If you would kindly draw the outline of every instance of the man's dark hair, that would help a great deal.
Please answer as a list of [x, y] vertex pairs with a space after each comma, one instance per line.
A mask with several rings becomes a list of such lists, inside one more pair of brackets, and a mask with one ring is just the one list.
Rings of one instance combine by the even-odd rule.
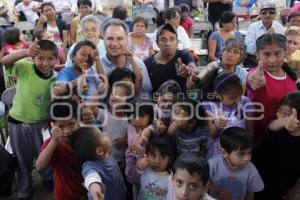
[[47, 40], [39, 40], [38, 42], [38, 46], [39, 45], [41, 50], [50, 51], [52, 51], [54, 54], [56, 58], [58, 55], [58, 48], [54, 42]]

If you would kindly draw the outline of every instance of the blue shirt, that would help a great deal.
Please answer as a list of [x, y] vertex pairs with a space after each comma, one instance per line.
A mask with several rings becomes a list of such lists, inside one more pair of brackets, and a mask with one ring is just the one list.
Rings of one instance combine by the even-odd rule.
[[[243, 7], [245, 6], [242, 6], [241, 5], [241, 1], [243, 0], [234, 0], [233, 6], [236, 8]], [[254, 4], [255, 4], [257, 0], [248, 0], [247, 6], [246, 6], [248, 9], [252, 8]]]
[[[109, 159], [103, 160], [88, 161], [83, 164], [82, 169], [82, 175], [84, 179], [90, 174], [96, 172], [101, 178], [106, 190], [105, 193], [104, 199], [119, 200], [126, 200], [127, 193], [126, 188], [122, 174], [116, 161], [114, 158], [110, 157]], [[89, 199], [92, 199], [90, 193], [89, 195]]]
[[[259, 37], [267, 32], [267, 31], [261, 20], [256, 22], [255, 22], [250, 25], [247, 31], [247, 34], [245, 39], [245, 43], [247, 47], [247, 53], [251, 54], [252, 55], [256, 55], [256, 41]], [[284, 35], [285, 30], [283, 26], [278, 22], [273, 20], [272, 27], [276, 33]]]
[[[140, 59], [136, 57], [134, 57], [134, 59], [137, 65], [142, 72], [143, 80], [142, 79], [141, 95], [151, 95], [152, 87], [152, 86], [148, 72], [148, 71], [143, 61]], [[105, 73], [106, 73], [107, 77], [109, 77], [112, 71], [118, 67], [108, 59], [106, 55], [104, 55], [101, 59]], [[127, 62], [125, 67], [131, 70], [132, 70], [132, 66], [131, 66], [130, 62]], [[152, 96], [147, 96], [150, 97]]]

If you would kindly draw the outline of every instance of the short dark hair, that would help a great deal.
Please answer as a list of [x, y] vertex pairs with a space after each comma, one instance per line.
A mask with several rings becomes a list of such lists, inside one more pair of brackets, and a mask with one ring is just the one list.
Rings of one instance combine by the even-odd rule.
[[242, 85], [241, 80], [236, 74], [231, 72], [225, 72], [227, 71], [223, 72], [218, 75], [217, 76], [213, 82], [214, 90], [220, 94], [224, 94], [231, 90], [232, 88], [239, 87], [242, 91]]
[[154, 106], [153, 102], [149, 99], [145, 99], [137, 98], [137, 97], [132, 101], [134, 108], [134, 116], [138, 116], [143, 117], [146, 115], [150, 116], [149, 117], [149, 123], [148, 125], [152, 124], [154, 119]]
[[109, 81], [109, 85], [111, 86], [116, 82], [120, 81], [125, 78], [130, 78], [134, 83], [135, 81], [136, 76], [135, 75], [130, 69], [126, 68], [117, 68], [113, 70], [109, 76], [108, 81]]
[[189, 14], [190, 10], [190, 6], [189, 5], [185, 3], [181, 3], [179, 6], [181, 10], [181, 12], [188, 12]]
[[73, 150], [74, 150], [75, 154], [85, 161], [88, 160], [92, 161], [97, 159], [96, 154], [96, 148], [100, 146], [100, 142], [97, 137], [97, 128], [95, 127], [81, 127], [78, 129], [72, 134], [70, 143]]
[[18, 43], [19, 41], [20, 43], [20, 36], [21, 30], [19, 28], [15, 27], [11, 27], [7, 28], [4, 32], [4, 44], [10, 44], [14, 45]]
[[39, 40], [38, 42], [38, 46], [39, 45], [41, 50], [50, 51], [52, 51], [54, 54], [56, 58], [58, 55], [58, 48], [54, 42], [47, 40]]
[[133, 21], [133, 25], [136, 23], [141, 22], [145, 25], [146, 29], [148, 26], [148, 22], [144, 17], [138, 16], [136, 17], [135, 17]]
[[145, 152], [148, 156], [148, 154], [152, 154], [155, 150], [158, 150], [162, 156], [167, 156], [171, 158], [171, 159], [176, 157], [177, 153], [177, 148], [176, 141], [175, 137], [171, 135], [161, 134], [151, 133], [147, 144], [145, 148]]
[[201, 178], [203, 185], [204, 185], [208, 182], [210, 178], [209, 169], [209, 163], [203, 158], [198, 156], [197, 154], [189, 152], [185, 152], [181, 154], [180, 154], [175, 161], [172, 167], [172, 173], [174, 174], [176, 173], [178, 169], [180, 169], [188, 171], [189, 174], [193, 176], [195, 173], [199, 175]]
[[119, 6], [121, 5], [117, 6], [113, 9], [112, 16], [112, 18], [121, 19], [119, 20], [124, 20], [128, 17], [127, 14], [128, 16], [127, 9], [123, 6]]
[[49, 6], [53, 8], [55, 11], [55, 6], [50, 2], [44, 2], [46, 3], [42, 3], [40, 8], [42, 13], [43, 13], [44, 9], [45, 6]]
[[170, 93], [171, 93], [176, 96], [177, 95], [180, 93], [182, 93], [181, 87], [180, 87], [179, 83], [174, 80], [170, 80], [165, 82], [158, 88], [157, 93], [160, 95], [162, 95], [169, 92]]
[[292, 13], [288, 15], [287, 22], [291, 22], [290, 21], [292, 18], [300, 16], [300, 11], [296, 11], [298, 12], [292, 12]]
[[220, 17], [219, 22], [220, 27], [223, 27], [223, 23], [224, 24], [231, 22], [236, 16], [233, 12], [229, 11], [226, 11], [222, 13]]
[[65, 118], [69, 117], [77, 119], [77, 114], [78, 104], [76, 101], [69, 99], [56, 99], [52, 101], [50, 105], [49, 118], [50, 121], [53, 122], [57, 121], [60, 118]]
[[43, 29], [39, 29], [41, 30], [38, 30], [34, 32], [32, 38], [33, 36], [32, 40], [34, 41], [36, 37], [38, 40], [42, 40], [43, 36], [44, 33], [48, 31], [49, 30]]
[[296, 109], [298, 115], [298, 119], [300, 119], [300, 91], [294, 91], [296, 92], [291, 92], [286, 95], [283, 99], [281, 105], [285, 105], [290, 107]]
[[162, 31], [166, 31], [165, 30], [175, 34], [176, 36], [176, 38], [178, 38], [177, 31], [175, 27], [171, 24], [170, 23], [166, 23], [164, 24], [158, 28], [156, 34], [156, 39], [158, 43], [158, 40], [159, 36], [164, 32]]
[[187, 98], [183, 98], [185, 99], [178, 99], [174, 105], [178, 106], [183, 110], [186, 112], [187, 112], [188, 116], [191, 116], [192, 114], [192, 119], [188, 120], [191, 122], [195, 121], [196, 122], [195, 127], [201, 126], [206, 124], [205, 120], [199, 120], [198, 117], [202, 117], [202, 118], [206, 117], [206, 113], [203, 107], [201, 106], [197, 107], [197, 102], [194, 100]]
[[79, 0], [77, 1], [77, 5], [78, 9], [81, 5], [86, 5], [90, 7], [92, 7], [92, 2], [89, 0]]
[[179, 11], [178, 7], [171, 7], [173, 8], [169, 8], [165, 13], [164, 16], [164, 20], [170, 20], [174, 18], [175, 16], [176, 18], [176, 14], [181, 12], [181, 10]]
[[221, 146], [226, 152], [230, 154], [232, 151], [237, 150], [243, 151], [246, 150], [251, 149], [253, 146], [253, 140], [250, 134], [246, 129], [238, 127], [228, 127], [230, 128], [226, 128], [221, 134], [220, 139]]
[[79, 50], [84, 46], [89, 46], [93, 48], [94, 49], [96, 49], [96, 45], [92, 42], [88, 40], [84, 40], [79, 42], [75, 45], [75, 46], [72, 52], [72, 55], [76, 55]]

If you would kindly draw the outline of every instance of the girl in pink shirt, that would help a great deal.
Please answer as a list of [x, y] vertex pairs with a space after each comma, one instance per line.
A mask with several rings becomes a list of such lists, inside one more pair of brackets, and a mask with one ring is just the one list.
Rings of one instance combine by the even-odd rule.
[[283, 97], [285, 97], [288, 93], [297, 89], [295, 82], [297, 79], [296, 75], [288, 65], [284, 64], [284, 60], [287, 46], [287, 41], [283, 35], [275, 33], [267, 33], [258, 38], [256, 42], [259, 65], [255, 68], [249, 71], [247, 79], [247, 94], [254, 103], [258, 106], [255, 125], [254, 137], [256, 144], [259, 144], [265, 136], [265, 131], [268, 123], [272, 118], [276, 116], [276, 112]]

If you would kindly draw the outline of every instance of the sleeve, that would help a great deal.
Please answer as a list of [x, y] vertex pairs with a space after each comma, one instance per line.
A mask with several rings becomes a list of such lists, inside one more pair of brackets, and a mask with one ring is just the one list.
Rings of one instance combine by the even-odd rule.
[[20, 3], [15, 6], [15, 10], [18, 12], [20, 12], [22, 7], [22, 2]]
[[84, 163], [82, 167], [82, 176], [84, 179], [84, 185], [87, 190], [89, 190], [89, 186], [93, 183], [102, 183], [102, 179], [96, 169], [97, 169], [95, 165], [96, 165], [96, 163], [89, 161], [88, 161]]
[[14, 66], [12, 72], [12, 74], [19, 78], [22, 77], [26, 76], [27, 75], [29, 71], [28, 70], [29, 68], [32, 64], [32, 62], [26, 60], [26, 59], [22, 59], [18, 61], [14, 64]]
[[66, 68], [64, 69], [63, 69], [58, 73], [57, 77], [57, 81], [67, 81], [65, 82], [71, 81], [69, 77], [69, 74], [67, 68]]
[[258, 192], [263, 190], [264, 188], [264, 184], [259, 173], [253, 164], [251, 162], [251, 166], [249, 170], [250, 170], [250, 174], [249, 179], [247, 185], [247, 192]]
[[64, 20], [60, 20], [62, 30], [69, 30], [69, 26], [67, 24]]
[[100, 123], [105, 123], [105, 119], [107, 122], [108, 118], [108, 115], [107, 110], [106, 110], [99, 108], [97, 109], [99, 110], [96, 120], [102, 122]]
[[255, 25], [257, 24], [253, 24], [248, 28], [245, 40], [245, 43], [247, 47], [247, 53], [249, 53], [253, 55], [255, 55], [256, 51], [256, 38]]
[[217, 32], [214, 32], [210, 35], [209, 40], [213, 40], [218, 41], [218, 39], [219, 37]]
[[191, 41], [189, 37], [183, 27], [179, 27], [181, 28], [181, 34], [182, 38], [181, 38], [183, 42], [183, 49], [187, 49], [191, 48]]
[[139, 68], [141, 69], [143, 78], [142, 79], [142, 87], [141, 92], [151, 92], [153, 88], [152, 87], [151, 81], [149, 75], [148, 71], [146, 67], [146, 66], [143, 61], [137, 58], [135, 58], [135, 60]]
[[74, 49], [76, 44], [73, 44], [70, 48], [67, 54], [67, 59], [65, 65], [65, 67], [72, 67], [73, 64], [71, 59], [71, 55]]

